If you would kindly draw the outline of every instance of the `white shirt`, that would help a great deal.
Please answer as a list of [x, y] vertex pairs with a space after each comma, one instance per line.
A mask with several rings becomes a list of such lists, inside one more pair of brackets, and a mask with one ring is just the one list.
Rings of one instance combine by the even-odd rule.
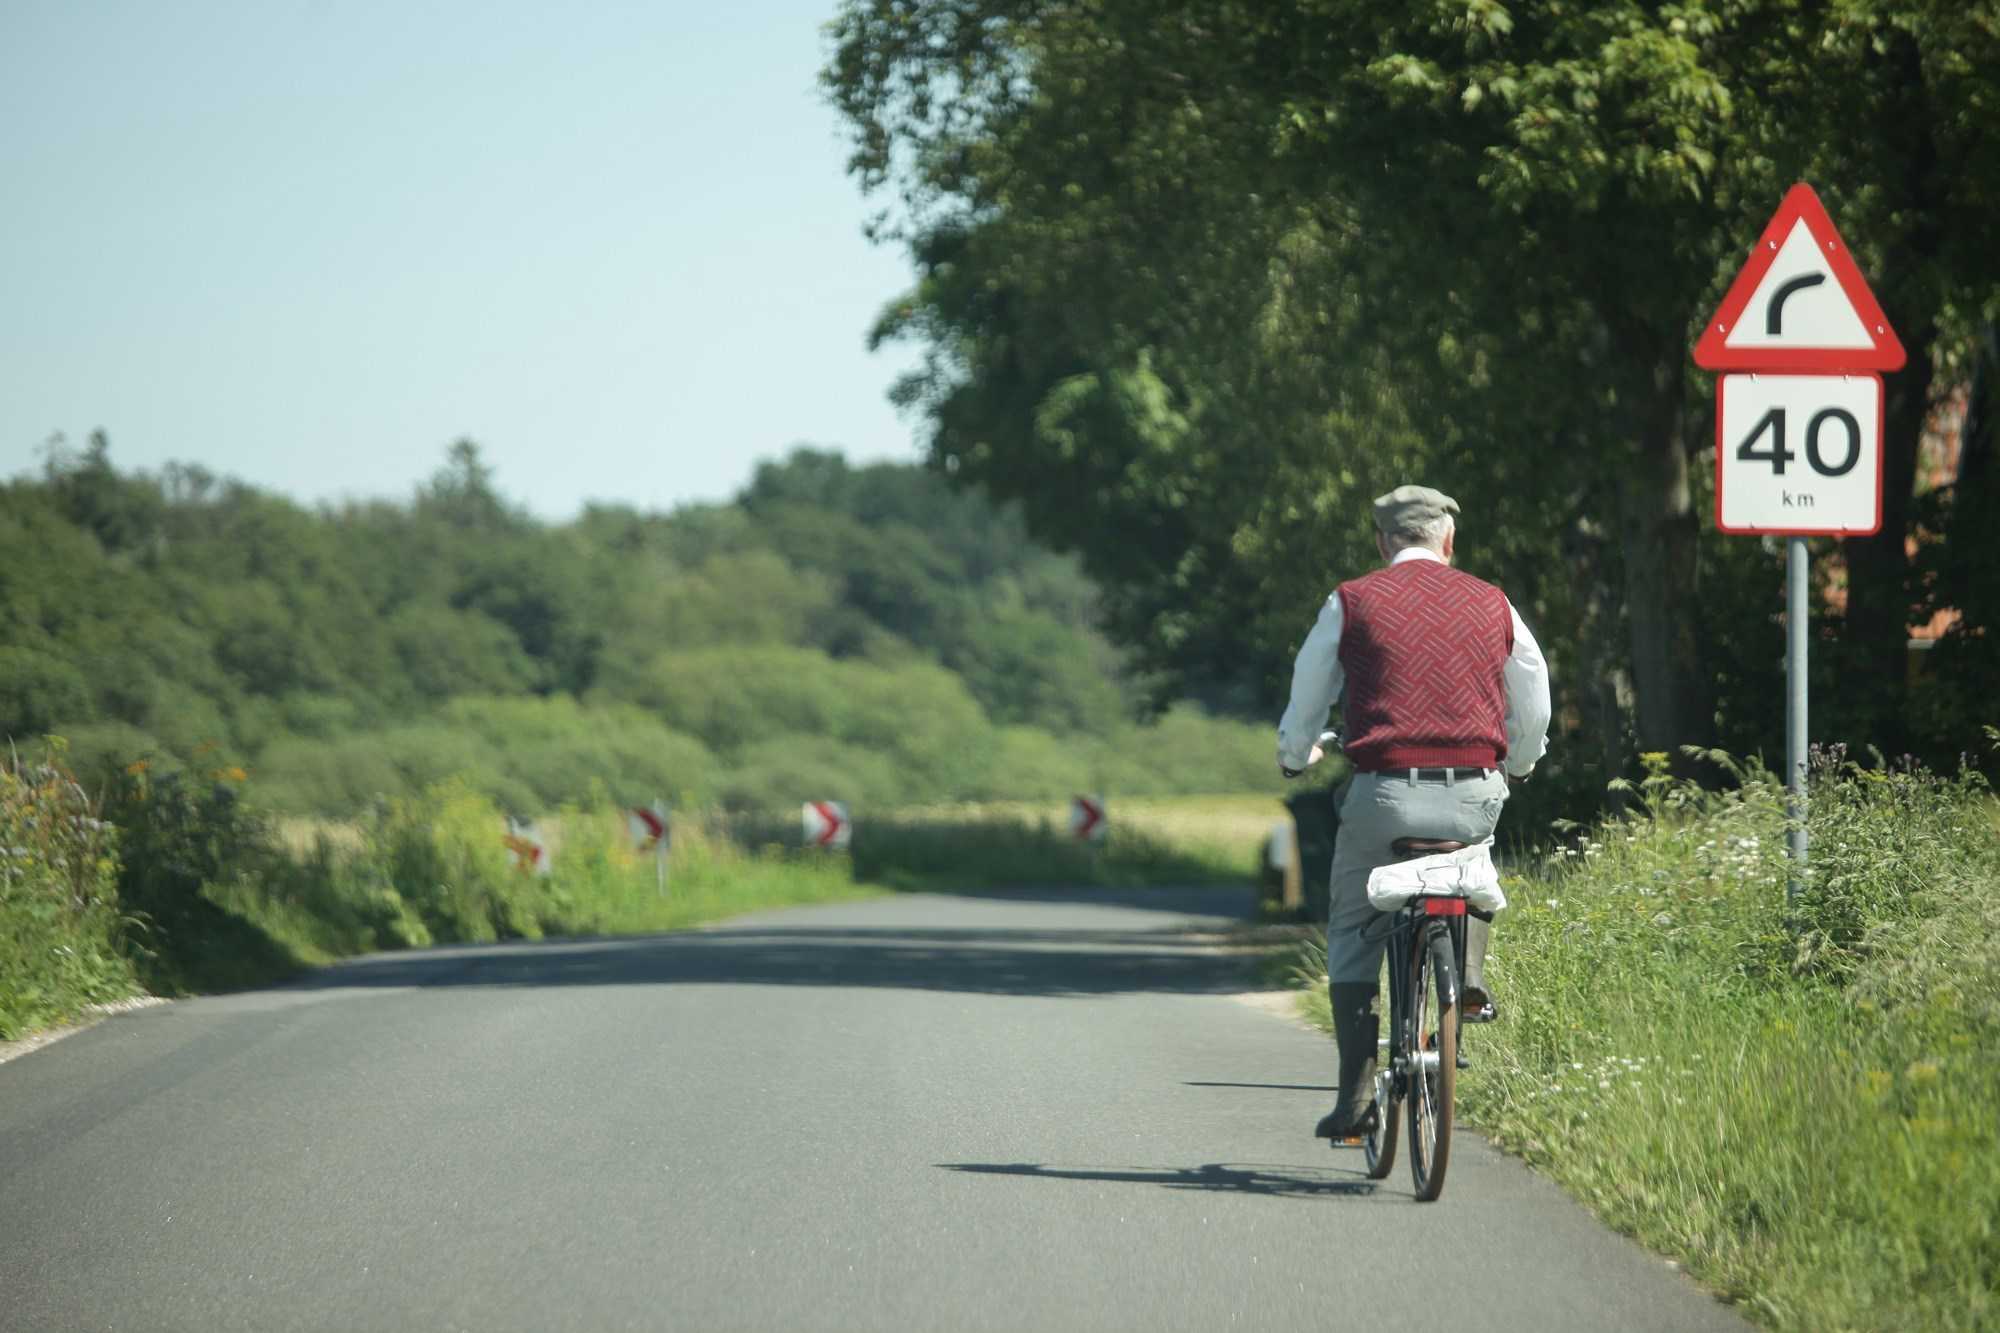
[[[1318, 735], [1324, 730], [1329, 709], [1345, 688], [1345, 674], [1338, 655], [1344, 613], [1338, 591], [1328, 597], [1296, 660], [1289, 704], [1279, 724], [1278, 761], [1285, 769], [1303, 769]], [[1503, 667], [1508, 752], [1503, 765], [1512, 776], [1525, 776], [1545, 754], [1551, 707], [1547, 664], [1537, 643], [1510, 601], [1513, 647]], [[1443, 562], [1442, 557], [1426, 548], [1410, 547], [1397, 552], [1391, 565], [1419, 559]]]

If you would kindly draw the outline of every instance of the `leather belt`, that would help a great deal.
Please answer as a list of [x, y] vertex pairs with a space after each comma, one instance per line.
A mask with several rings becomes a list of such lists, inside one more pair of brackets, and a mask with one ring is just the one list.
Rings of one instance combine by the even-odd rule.
[[1460, 767], [1454, 768], [1428, 767], [1424, 768], [1391, 768], [1364, 771], [1376, 776], [1388, 778], [1406, 777], [1416, 781], [1433, 782], [1469, 781], [1481, 779], [1497, 771], [1493, 768], [1481, 767]]

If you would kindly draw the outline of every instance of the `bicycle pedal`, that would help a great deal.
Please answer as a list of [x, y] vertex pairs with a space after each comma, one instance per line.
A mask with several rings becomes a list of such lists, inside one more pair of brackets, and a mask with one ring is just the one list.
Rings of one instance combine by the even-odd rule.
[[1331, 1141], [1334, 1147], [1345, 1147], [1356, 1148], [1365, 1146], [1365, 1136], [1356, 1135], [1339, 1138]]

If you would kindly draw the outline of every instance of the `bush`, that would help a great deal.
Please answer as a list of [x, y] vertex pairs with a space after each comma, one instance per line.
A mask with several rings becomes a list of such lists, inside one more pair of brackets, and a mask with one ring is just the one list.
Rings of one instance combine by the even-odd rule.
[[122, 771], [105, 804], [106, 817], [117, 825], [120, 839], [119, 900], [137, 926], [131, 937], [136, 966], [147, 987], [157, 993], [182, 993], [264, 982], [297, 968], [301, 960], [254, 923], [219, 904], [209, 890], [238, 881], [256, 884], [272, 860], [273, 841], [267, 823], [243, 805], [237, 787], [245, 778], [241, 770], [222, 770], [207, 781], [179, 771], [158, 772], [143, 758]]
[[1098, 791], [1099, 783], [1092, 756], [1095, 746], [1088, 749], [1035, 728], [1005, 727], [998, 732], [995, 759], [985, 795], [1002, 799], [1029, 799], [1064, 796]]
[[998, 886], [1205, 884], [1242, 881], [1242, 867], [1200, 850], [1178, 845], [1151, 832], [1114, 821], [1109, 837], [1102, 844], [1083, 844], [1049, 820], [1009, 817], [986, 811], [955, 819], [947, 814], [872, 819], [855, 827], [852, 855], [857, 878], [901, 888]]
[[1196, 705], [1184, 704], [1172, 708], [1151, 726], [1118, 736], [1104, 766], [1113, 774], [1109, 789], [1124, 793], [1166, 795], [1280, 791], [1284, 784], [1277, 770], [1275, 725], [1265, 726], [1213, 718]]
[[706, 801], [714, 795], [718, 776], [717, 761], [697, 738], [671, 730], [642, 709], [622, 703], [585, 707], [566, 697], [456, 699], [445, 709], [444, 719], [461, 730], [479, 736], [495, 753], [501, 769], [534, 794], [537, 810], [586, 800], [599, 783], [636, 801], [667, 797], [677, 806]]
[[0, 643], [0, 739], [31, 740], [54, 730], [58, 724], [90, 718], [94, 703], [84, 675], [60, 655], [42, 649]]
[[122, 998], [136, 989], [135, 977], [118, 947], [119, 916], [116, 892], [116, 835], [92, 800], [62, 764], [60, 747], [55, 745], [40, 763], [24, 763], [11, 754], [0, 765], [0, 1039], [13, 1038], [29, 1028], [71, 1017], [86, 1004]]
[[891, 757], [824, 737], [804, 737], [791, 740], [774, 740], [747, 747], [719, 784], [722, 808], [732, 812], [760, 812], [797, 817], [798, 807], [806, 800], [838, 800], [857, 810], [896, 805], [921, 784], [897, 768]]
[[429, 786], [420, 796], [395, 800], [367, 837], [368, 857], [436, 940], [447, 942], [486, 942], [506, 938], [539, 938], [546, 928], [560, 928], [563, 922], [562, 897], [543, 877], [517, 869], [503, 840], [507, 822], [498, 807], [459, 778]]

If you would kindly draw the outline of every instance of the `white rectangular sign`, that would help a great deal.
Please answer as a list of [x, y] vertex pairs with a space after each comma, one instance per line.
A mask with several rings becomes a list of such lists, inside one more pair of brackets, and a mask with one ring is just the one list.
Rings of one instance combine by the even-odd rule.
[[1798, 535], [1867, 535], [1880, 528], [1882, 475], [1883, 385], [1879, 374], [1725, 374], [1717, 377], [1716, 514], [1718, 529], [1730, 533]]

